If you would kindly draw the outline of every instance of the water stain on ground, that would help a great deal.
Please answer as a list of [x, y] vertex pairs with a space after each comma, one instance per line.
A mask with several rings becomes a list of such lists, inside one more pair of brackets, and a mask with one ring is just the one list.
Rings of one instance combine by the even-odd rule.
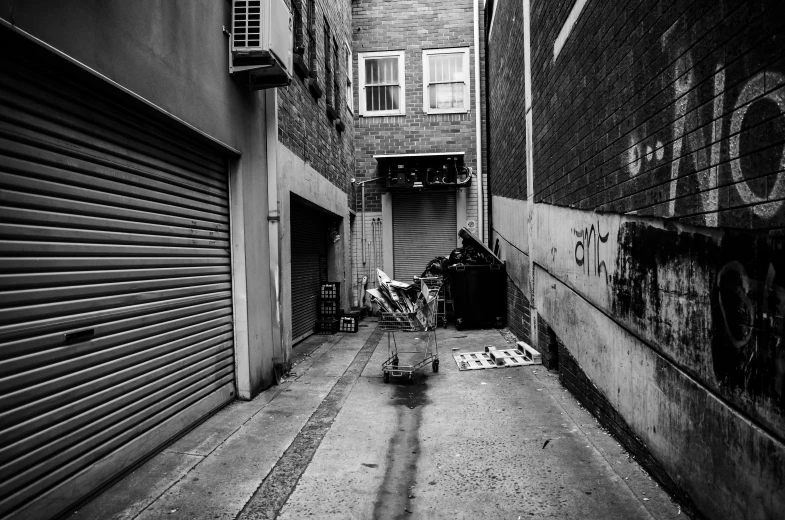
[[416, 378], [413, 385], [397, 384], [393, 398], [389, 402], [396, 412], [396, 430], [390, 441], [386, 457], [386, 469], [383, 482], [378, 493], [373, 516], [374, 520], [405, 519], [416, 510], [416, 501], [412, 491], [416, 484], [417, 465], [420, 455], [420, 447], [419, 434], [424, 406], [430, 403], [427, 397], [427, 385], [424, 379]]

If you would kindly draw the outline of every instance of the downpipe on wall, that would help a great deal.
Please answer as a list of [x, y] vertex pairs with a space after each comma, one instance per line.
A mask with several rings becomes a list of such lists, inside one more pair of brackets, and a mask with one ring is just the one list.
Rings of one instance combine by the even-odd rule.
[[533, 346], [538, 346], [538, 313], [535, 303], [535, 262], [533, 261], [534, 241], [533, 235], [534, 231], [533, 219], [534, 213], [537, 209], [534, 199], [534, 173], [533, 150], [533, 125], [531, 80], [532, 76], [531, 69], [531, 21], [530, 0], [522, 0], [524, 41], [524, 76], [525, 110], [526, 165], [527, 185], [527, 198], [529, 202], [527, 242], [530, 260], [529, 265], [529, 274], [530, 292], [528, 296], [530, 301], [530, 336]]
[[474, 14], [474, 69], [475, 91], [476, 154], [477, 160], [476, 176], [477, 180], [477, 202], [478, 214], [477, 218], [478, 230], [478, 237], [480, 242], [484, 242], [484, 215], [482, 169], [481, 107], [480, 94], [480, 73], [479, 56], [480, 52], [479, 41], [479, 8], [478, 4], [479, 0], [474, 0], [473, 4]]
[[270, 297], [274, 307], [272, 314], [271, 332], [273, 344], [273, 362], [276, 384], [280, 384], [281, 378], [286, 370], [288, 361], [283, 342], [280, 280], [280, 208], [278, 194], [277, 145], [278, 134], [277, 89], [269, 89], [265, 94], [266, 108], [265, 113], [266, 125], [267, 165], [268, 232], [271, 291]]

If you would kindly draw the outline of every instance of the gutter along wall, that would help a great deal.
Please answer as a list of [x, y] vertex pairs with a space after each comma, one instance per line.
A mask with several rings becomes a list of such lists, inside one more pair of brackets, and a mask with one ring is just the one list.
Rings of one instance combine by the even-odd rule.
[[[707, 517], [775, 518], [785, 510], [785, 286], [780, 278], [785, 262], [782, 228], [785, 221], [785, 81], [782, 7], [778, 2], [746, 3], [681, 2], [620, 4], [598, 0], [531, 3], [532, 119], [533, 186], [528, 187], [522, 82], [524, 10], [520, 1], [498, 0], [488, 45], [493, 219], [492, 243], [498, 241], [510, 275], [510, 327], [557, 363], [563, 381], [633, 449], [647, 457], [654, 474]], [[539, 335], [524, 326], [536, 308]], [[533, 265], [533, 287], [526, 277]]]

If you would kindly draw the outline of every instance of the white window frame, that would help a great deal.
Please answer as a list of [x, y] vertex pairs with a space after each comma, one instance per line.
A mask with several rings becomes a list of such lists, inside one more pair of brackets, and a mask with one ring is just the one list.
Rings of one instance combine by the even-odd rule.
[[344, 43], [345, 47], [345, 51], [347, 59], [346, 67], [347, 81], [347, 95], [346, 104], [348, 109], [351, 114], [354, 114], [354, 89], [353, 66], [353, 55], [351, 45], [346, 39]]
[[[359, 115], [365, 117], [388, 116], [396, 116], [405, 114], [405, 51], [375, 51], [377, 52], [358, 53], [358, 58], [359, 100]], [[365, 59], [387, 58], [393, 57], [398, 58], [398, 70], [400, 86], [399, 110], [371, 111], [366, 110], [365, 81]]]
[[[470, 80], [469, 55], [470, 47], [459, 47], [461, 48], [435, 49], [423, 50], [423, 54], [422, 58], [423, 64], [423, 111], [427, 114], [462, 113], [469, 113], [471, 104], [470, 91]], [[429, 69], [428, 64], [430, 55], [445, 54], [459, 54], [463, 53], [464, 87], [464, 108], [433, 109], [429, 107], [428, 91], [429, 81]]]

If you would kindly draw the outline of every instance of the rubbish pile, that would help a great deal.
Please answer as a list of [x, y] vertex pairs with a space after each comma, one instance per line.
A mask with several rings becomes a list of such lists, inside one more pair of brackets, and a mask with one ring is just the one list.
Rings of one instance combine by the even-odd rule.
[[487, 249], [481, 248], [474, 244], [477, 241], [469, 234], [470, 238], [462, 237], [463, 246], [453, 250], [448, 257], [439, 256], [430, 261], [427, 265], [421, 276], [426, 277], [446, 276], [448, 273], [448, 268], [457, 265], [486, 265], [500, 262]]

